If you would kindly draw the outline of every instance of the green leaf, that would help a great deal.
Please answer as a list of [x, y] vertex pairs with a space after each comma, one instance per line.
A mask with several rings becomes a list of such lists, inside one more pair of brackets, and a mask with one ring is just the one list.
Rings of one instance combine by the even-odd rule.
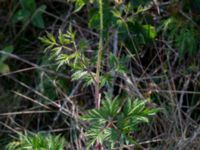
[[26, 10], [30, 11], [32, 14], [36, 9], [36, 4], [35, 0], [20, 0], [20, 3], [23, 9]]
[[87, 0], [76, 0], [75, 7], [75, 11], [73, 12], [77, 12], [81, 10], [87, 2]]
[[76, 71], [74, 74], [73, 72], [72, 79], [73, 80], [83, 80], [84, 82], [84, 86], [88, 86], [92, 84], [93, 82], [94, 84], [94, 79], [93, 78], [95, 75], [95, 73], [91, 72], [90, 73], [87, 71], [80, 70]]
[[55, 46], [53, 45], [57, 43], [52, 42], [49, 38], [45, 37], [39, 37], [39, 40], [44, 44], [47, 46]]
[[138, 123], [142, 123], [143, 122], [148, 123], [149, 121], [147, 117], [139, 116], [137, 117], [135, 117], [135, 119]]
[[115, 9], [112, 11], [112, 12], [114, 16], [115, 17], [120, 19], [121, 18], [121, 14], [119, 10]]
[[34, 17], [33, 16], [32, 22], [33, 26], [43, 29], [45, 27], [44, 22], [42, 15], [38, 15]]
[[110, 73], [109, 73], [102, 75], [100, 78], [100, 87], [102, 87], [106, 85], [111, 85], [113, 77]]
[[100, 17], [99, 12], [95, 12], [97, 13], [91, 13], [93, 14], [90, 19], [88, 24], [89, 26], [89, 27], [93, 29], [94, 28], [95, 29], [99, 29], [99, 23]]
[[85, 39], [81, 39], [79, 43], [79, 49], [82, 51], [87, 50], [89, 46], [89, 41], [88, 41]]
[[[4, 46], [3, 51], [4, 51], [8, 53], [12, 53], [14, 49], [14, 46], [13, 45], [9, 45], [5, 47]], [[5, 61], [9, 56], [8, 55], [4, 55], [0, 57], [0, 63]]]
[[31, 23], [36, 27], [43, 29], [45, 26], [44, 20], [42, 16], [43, 12], [45, 11], [46, 7], [47, 6], [43, 5], [41, 6], [37, 9], [33, 15], [32, 22]]
[[148, 24], [149, 25], [143, 25], [144, 34], [145, 34], [148, 38], [153, 39], [156, 37], [156, 32], [155, 27]]
[[83, 77], [88, 75], [88, 72], [86, 71], [78, 70], [80, 71], [76, 71], [72, 76], [72, 80], [78, 80], [83, 78]]
[[62, 47], [56, 47], [52, 49], [53, 53], [57, 56], [61, 55], [61, 53]]
[[64, 45], [62, 44], [64, 44], [64, 39], [65, 39], [62, 32], [61, 31], [60, 29], [59, 31], [59, 33], [58, 37], [60, 44]]
[[51, 33], [47, 33], [47, 39], [49, 39], [52, 43], [56, 44], [56, 40], [55, 36]]
[[104, 111], [107, 115], [109, 117], [113, 117], [118, 114], [118, 112], [120, 109], [120, 105], [118, 99], [118, 97], [115, 97], [114, 100], [110, 99], [112, 98], [107, 95], [106, 99], [104, 101], [103, 99], [102, 106], [103, 104], [102, 111]]
[[145, 107], [145, 103], [147, 103], [145, 101], [135, 100], [131, 106], [132, 107], [128, 113], [128, 115], [136, 115], [140, 113], [142, 112], [140, 111], [143, 111]]
[[101, 110], [91, 109], [93, 110], [89, 110], [87, 114], [81, 117], [81, 119], [85, 121], [89, 121], [94, 123], [98, 123], [99, 126], [104, 125], [106, 121], [107, 118], [106, 117], [107, 115]]
[[109, 64], [110, 64], [112, 68], [117, 66], [118, 64], [118, 58], [112, 53], [110, 53], [109, 58]]
[[143, 112], [144, 115], [152, 116], [156, 114], [156, 113], [160, 111], [160, 109], [145, 109]]
[[24, 21], [28, 19], [31, 15], [31, 14], [28, 10], [22, 9], [18, 10], [13, 16], [12, 19], [12, 23], [14, 23], [14, 24], [20, 21]]

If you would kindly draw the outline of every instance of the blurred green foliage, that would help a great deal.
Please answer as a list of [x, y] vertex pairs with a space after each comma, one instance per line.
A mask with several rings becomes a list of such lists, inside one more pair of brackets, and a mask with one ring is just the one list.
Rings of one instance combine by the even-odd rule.
[[7, 52], [5, 54], [1, 54], [2, 56], [0, 58], [0, 73], [8, 73], [10, 70], [9, 66], [10, 65], [6, 64], [6, 60], [10, 57], [8, 56], [10, 52], [11, 53], [12, 53], [14, 49], [13, 45], [9, 45], [5, 47], [4, 47], [2, 51]]
[[20, 0], [21, 9], [17, 10], [14, 14], [12, 18], [12, 21], [14, 24], [18, 22], [22, 22], [24, 24], [28, 23], [26, 22], [31, 22], [31, 23], [34, 27], [41, 28], [43, 29], [45, 26], [44, 20], [42, 15], [43, 15], [44, 12], [46, 8], [46, 6], [44, 5], [37, 7], [36, 2], [35, 0]]
[[38, 133], [39, 134], [27, 135], [29, 134], [22, 135], [24, 134], [20, 134], [19, 139], [15, 141], [9, 143], [7, 146], [6, 150], [63, 150], [66, 142], [64, 138], [59, 135], [55, 136], [49, 134], [49, 135], [40, 134]]

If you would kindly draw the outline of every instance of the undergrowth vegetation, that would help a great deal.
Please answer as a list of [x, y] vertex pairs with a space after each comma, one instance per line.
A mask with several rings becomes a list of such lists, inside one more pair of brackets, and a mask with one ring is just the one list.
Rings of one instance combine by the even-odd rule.
[[33, 135], [29, 135], [25, 134], [25, 135], [20, 134], [19, 139], [16, 139], [18, 140], [12, 142], [7, 145], [7, 150], [40, 150], [62, 150], [64, 149], [65, 139], [59, 136], [60, 135], [53, 137], [55, 136], [47, 135], [37, 134]]
[[200, 149], [199, 138], [200, 131], [199, 76], [199, 65], [200, 5], [200, 0], [74, 0], [4, 0], [0, 2], [0, 17], [2, 21], [0, 25], [0, 137], [0, 148], [8, 150], [19, 150], [23, 149], [32, 150], [49, 150], [63, 150], [68, 149], [73, 150], [94, 149], [98, 150], [107, 149], [142, 149], [191, 150]]

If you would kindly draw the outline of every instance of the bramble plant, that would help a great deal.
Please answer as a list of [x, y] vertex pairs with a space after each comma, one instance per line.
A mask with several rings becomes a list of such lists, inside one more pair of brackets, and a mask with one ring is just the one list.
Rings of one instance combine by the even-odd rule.
[[[200, 0], [65, 0], [0, 0], [0, 16], [1, 20], [0, 27], [0, 81], [0, 149], [37, 149], [50, 149], [45, 146], [56, 144], [52, 149], [93, 150], [138, 149], [181, 149], [200, 149], [199, 139], [200, 105], [199, 101], [200, 87]], [[56, 133], [60, 133], [65, 136], [67, 142], [63, 149], [61, 137], [55, 141]], [[39, 134], [43, 132], [53, 134]], [[19, 132], [26, 133], [22, 136]], [[41, 40], [44, 46], [40, 44]]]
[[64, 138], [59, 135], [58, 136], [48, 135], [38, 134], [40, 133], [31, 135], [24, 134], [26, 135], [21, 134], [19, 135], [19, 139], [15, 141], [11, 142], [8, 144], [6, 149], [9, 150], [62, 150], [64, 149], [64, 145], [66, 142]]
[[158, 110], [159, 109], [151, 109], [146, 107], [147, 100], [141, 100], [137, 99], [133, 100], [129, 98], [124, 100], [117, 97], [116, 96], [113, 100], [111, 97], [107, 96], [106, 97], [102, 102], [102, 106], [98, 109], [89, 110], [87, 114], [82, 117], [83, 120], [88, 121], [90, 122], [90, 126], [88, 126], [87, 132], [87, 136], [89, 140], [88, 143], [88, 147], [90, 147], [94, 145], [95, 141], [99, 141], [99, 143], [110, 149], [111, 149], [122, 146], [123, 148], [123, 144], [137, 144], [136, 140], [130, 134], [138, 130], [138, 125], [142, 123], [148, 123], [149, 121], [148, 117], [154, 115], [155, 115]]
[[[94, 97], [95, 108], [82, 117], [83, 120], [90, 122], [90, 125], [86, 132], [89, 141], [88, 148], [96, 144], [96, 150], [101, 150], [102, 145], [111, 149], [116, 146], [120, 146], [124, 144], [136, 144], [136, 141], [130, 134], [135, 131], [140, 123], [148, 123], [148, 117], [154, 115], [159, 110], [155, 109], [151, 109], [146, 107], [147, 100], [142, 100], [126, 98], [118, 98], [118, 96], [113, 99], [109, 94], [113, 96], [113, 92], [105, 93], [105, 98], [102, 102], [102, 107], [101, 104], [101, 93], [102, 87], [106, 87], [108, 89], [114, 88], [112, 84], [114, 80], [115, 73], [122, 74], [126, 72], [126, 68], [124, 63], [119, 63], [125, 58], [117, 58], [117, 49], [113, 50], [113, 52], [106, 53], [105, 49], [107, 48], [104, 42], [110, 36], [105, 32], [110, 30], [110, 28], [115, 28], [115, 32], [116, 38], [119, 34], [119, 39], [117, 38], [115, 43], [115, 47], [118, 47], [118, 41], [121, 37], [126, 39], [129, 37], [124, 37], [126, 31], [130, 36], [129, 28], [130, 24], [139, 28], [141, 32], [139, 38], [145, 39], [147, 41], [155, 38], [156, 35], [154, 27], [150, 25], [143, 25], [139, 26], [139, 24], [130, 21], [130, 19], [124, 20], [120, 12], [123, 8], [126, 13], [130, 6], [125, 7], [123, 3], [118, 4], [114, 7], [109, 6], [109, 1], [100, 0], [92, 2], [98, 6], [98, 13], [95, 10], [91, 11], [91, 17], [89, 21], [89, 27], [94, 28], [99, 32], [99, 38], [98, 47], [94, 57], [90, 59], [87, 55], [86, 50], [88, 46], [86, 40], [82, 39], [80, 43], [76, 41], [76, 32], [74, 32], [71, 25], [66, 33], [59, 31], [57, 39], [52, 33], [47, 33], [47, 36], [39, 39], [48, 47], [44, 50], [51, 50], [51, 58], [56, 59], [58, 63], [58, 68], [66, 64], [70, 67], [73, 73], [71, 78], [74, 80], [82, 80], [86, 86], [93, 86], [95, 90], [95, 99]], [[90, 1], [84, 0], [77, 0], [75, 6], [75, 13], [81, 10]], [[105, 71], [104, 66], [106, 67], [107, 59], [109, 63], [107, 71]], [[138, 52], [134, 42], [132, 44], [136, 52]], [[138, 9], [138, 13], [142, 12], [142, 8]], [[112, 18], [107, 19], [108, 15]]]

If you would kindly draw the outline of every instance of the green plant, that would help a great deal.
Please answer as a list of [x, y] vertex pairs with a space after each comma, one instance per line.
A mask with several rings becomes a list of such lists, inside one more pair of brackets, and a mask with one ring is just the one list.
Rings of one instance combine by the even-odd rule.
[[196, 30], [194, 25], [190, 23], [187, 22], [181, 18], [175, 17], [171, 17], [165, 20], [164, 20], [163, 24], [161, 24], [162, 29], [164, 29], [164, 34], [167, 39], [173, 41], [175, 48], [177, 48], [180, 55], [181, 56], [185, 56], [183, 55], [188, 54], [191, 56], [198, 52], [198, 44], [199, 38], [198, 40], [199, 34], [197, 30]]
[[[149, 109], [145, 107], [146, 101], [138, 100], [133, 101], [129, 99], [121, 102], [116, 98], [106, 98], [101, 107], [101, 99], [102, 87], [114, 88], [111, 84], [114, 80], [114, 72], [122, 74], [126, 71], [124, 64], [126, 58], [118, 58], [116, 52], [106, 53], [107, 46], [105, 41], [109, 38], [109, 30], [115, 27], [116, 33], [122, 40], [124, 35], [126, 39], [133, 38], [132, 35], [139, 35], [147, 41], [156, 38], [156, 33], [155, 28], [151, 25], [135, 22], [129, 18], [126, 20], [122, 17], [119, 9], [124, 8], [121, 6], [111, 7], [109, 1], [101, 0], [97, 1], [93, 1], [94, 6], [99, 9], [90, 9], [89, 16], [88, 26], [97, 31], [99, 36], [97, 49], [93, 54], [95, 59], [89, 58], [85, 49], [87, 49], [87, 42], [77, 42], [76, 33], [70, 24], [68, 31], [64, 32], [59, 31], [57, 39], [53, 34], [49, 33], [44, 37], [39, 39], [47, 46], [45, 50], [51, 50], [50, 58], [56, 59], [58, 64], [58, 68], [66, 64], [71, 68], [72, 76], [72, 80], [83, 80], [86, 86], [90, 86], [94, 87], [94, 98], [95, 108], [82, 118], [91, 123], [90, 129], [86, 131], [89, 139], [89, 148], [96, 143], [96, 150], [101, 150], [102, 144], [106, 141], [106, 145], [111, 148], [115, 147], [116, 144], [121, 145], [128, 142], [132, 143], [136, 143], [129, 134], [136, 130], [136, 129], [140, 123], [148, 122], [148, 117], [155, 114], [157, 110], [153, 109]], [[79, 11], [90, 1], [84, 0], [77, 0], [75, 6], [75, 12]], [[140, 33], [137, 33], [136, 29], [132, 32], [129, 31], [132, 24], [139, 29]], [[109, 71], [105, 71], [104, 67], [107, 67]], [[116, 139], [120, 141], [119, 143], [115, 143]], [[135, 47], [135, 43], [131, 40], [132, 43]], [[81, 39], [81, 41], [86, 41], [88, 40]], [[109, 61], [109, 65], [105, 64]], [[123, 6], [123, 3], [119, 4]], [[142, 8], [139, 10], [142, 12]]]
[[46, 7], [45, 5], [41, 5], [41, 6], [37, 8], [35, 0], [19, 0], [21, 7], [21, 9], [17, 10], [14, 14], [12, 18], [13, 23], [22, 22], [25, 24], [31, 22], [32, 25], [38, 28], [43, 28], [45, 27], [44, 22], [44, 20], [42, 16]]
[[[140, 123], [148, 122], [148, 117], [155, 114], [157, 111], [157, 109], [150, 109], [146, 107], [147, 100], [133, 100], [129, 99], [120, 101], [117, 97], [112, 100], [112, 98], [107, 96], [105, 101], [104, 99], [101, 107], [100, 104], [100, 97], [98, 96], [95, 101], [96, 103], [96, 108], [92, 110], [86, 115], [83, 118], [83, 120], [88, 121], [92, 124], [86, 132], [89, 139], [89, 147], [95, 144], [95, 140], [97, 142], [96, 149], [101, 149], [101, 144], [104, 144], [104, 141], [108, 141], [105, 143], [111, 148], [113, 148], [115, 144], [132, 143], [136, 143], [129, 134], [137, 130]], [[73, 72], [72, 76], [72, 80], [83, 80], [86, 86], [91, 85], [98, 86], [96, 90], [95, 96], [99, 95], [100, 87], [104, 86], [109, 80], [109, 75], [106, 79], [106, 74], [101, 75], [101, 78], [96, 78], [97, 74], [91, 71], [87, 68], [86, 64], [92, 64], [91, 60], [87, 59], [81, 51], [76, 47], [80, 47], [75, 43], [75, 33], [71, 32], [71, 27], [66, 34], [59, 33], [58, 40], [51, 34], [48, 34], [47, 37], [40, 38], [43, 42], [43, 43], [47, 44], [47, 49], [50, 49], [52, 53], [52, 57], [57, 59], [59, 67], [66, 63], [71, 67]], [[111, 64], [117, 68], [120, 66], [118, 66], [119, 60], [115, 56], [111, 55], [110, 60]], [[70, 52], [62, 54], [62, 51], [64, 47]], [[73, 47], [66, 47], [72, 43]], [[121, 142], [115, 143], [116, 140]], [[110, 125], [114, 125], [111, 129]], [[100, 66], [98, 66], [99, 70], [100, 72]], [[96, 79], [100, 82], [98, 84]], [[100, 48], [102, 45], [100, 42]], [[99, 62], [102, 59], [98, 59]]]
[[94, 145], [95, 141], [99, 141], [100, 144], [104, 144], [104, 146], [110, 149], [117, 148], [115, 147], [123, 146], [123, 144], [137, 144], [136, 140], [134, 138], [131, 134], [138, 130], [141, 123], [148, 123], [149, 121], [149, 116], [155, 115], [158, 110], [159, 109], [151, 109], [147, 107], [146, 106], [147, 101], [146, 100], [142, 100], [136, 99], [134, 100], [129, 98], [126, 100], [116, 97], [113, 99], [110, 97], [106, 96], [106, 97], [107, 98], [102, 101], [102, 105], [103, 106], [98, 109], [89, 110], [87, 114], [82, 117], [82, 119], [89, 122], [90, 124], [88, 127], [87, 132], [87, 136], [89, 140], [88, 147], [90, 147]]
[[64, 148], [65, 143], [66, 143], [64, 138], [59, 135], [57, 136], [50, 135], [36, 134], [30, 135], [24, 134], [26, 135], [20, 134], [18, 140], [11, 142], [8, 144], [6, 149], [9, 150], [63, 150]]

